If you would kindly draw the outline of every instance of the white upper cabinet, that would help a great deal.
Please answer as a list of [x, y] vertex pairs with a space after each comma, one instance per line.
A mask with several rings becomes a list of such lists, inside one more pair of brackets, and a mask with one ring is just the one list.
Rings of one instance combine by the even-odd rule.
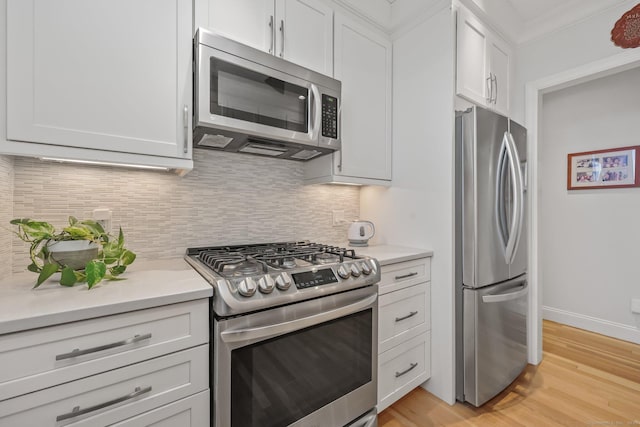
[[468, 10], [460, 5], [457, 14], [457, 64], [456, 93], [472, 102], [507, 115], [509, 111], [510, 63], [512, 56], [512, 48], [501, 38]]
[[342, 82], [341, 115], [341, 150], [333, 155], [321, 157], [307, 162], [305, 169], [305, 181], [310, 184], [327, 182], [384, 185], [390, 185], [392, 176], [391, 163], [392, 138], [391, 127], [392, 43], [388, 38], [372, 29], [344, 16], [335, 14], [335, 43], [334, 60], [335, 78]]
[[207, 27], [234, 40], [283, 58], [302, 66], [327, 75], [333, 76], [333, 9], [319, 0], [195, 0], [195, 26]]
[[[7, 0], [7, 139], [41, 144], [7, 144], [8, 150], [16, 154], [36, 155], [155, 164], [191, 168], [191, 127], [192, 83], [191, 66], [192, 0], [112, 0], [108, 2], [93, 0]], [[135, 154], [131, 159], [117, 153]], [[146, 156], [151, 156], [165, 160], [147, 160]]]

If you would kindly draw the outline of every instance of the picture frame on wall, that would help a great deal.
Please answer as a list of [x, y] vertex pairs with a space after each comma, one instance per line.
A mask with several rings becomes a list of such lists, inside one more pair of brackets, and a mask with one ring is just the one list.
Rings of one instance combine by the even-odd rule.
[[640, 187], [640, 169], [636, 167], [636, 160], [640, 146], [630, 146], [610, 149], [568, 154], [567, 190], [615, 188]]

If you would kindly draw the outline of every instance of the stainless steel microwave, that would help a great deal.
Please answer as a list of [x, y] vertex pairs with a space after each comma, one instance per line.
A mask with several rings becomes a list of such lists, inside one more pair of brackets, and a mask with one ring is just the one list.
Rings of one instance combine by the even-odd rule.
[[244, 45], [203, 28], [199, 28], [194, 39], [194, 147], [207, 148], [303, 161], [340, 149], [340, 104], [341, 82], [259, 50]]

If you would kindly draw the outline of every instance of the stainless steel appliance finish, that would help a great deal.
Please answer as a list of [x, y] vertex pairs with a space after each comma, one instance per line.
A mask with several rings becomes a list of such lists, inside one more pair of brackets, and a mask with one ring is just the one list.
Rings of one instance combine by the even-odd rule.
[[333, 246], [302, 241], [296, 242], [197, 248], [187, 249], [186, 260], [213, 285], [213, 347], [212, 386], [214, 393], [214, 427], [342, 426], [376, 426], [375, 409], [377, 394], [377, 288], [373, 285], [380, 280], [380, 265], [374, 258], [356, 256], [355, 251]]
[[244, 45], [199, 27], [194, 40], [194, 147], [215, 149], [303, 161], [340, 149], [340, 106], [341, 82], [256, 49]]
[[526, 129], [505, 117], [479, 107], [474, 107], [456, 116], [456, 379], [456, 399], [480, 406], [501, 391], [519, 375], [527, 363], [527, 346], [526, 329], [528, 289], [527, 285], [526, 144]]
[[375, 284], [380, 280], [380, 266], [374, 258], [356, 256], [355, 251], [333, 246], [302, 241], [293, 242], [215, 247], [194, 248], [188, 249], [186, 259], [214, 288], [213, 310], [219, 316], [231, 316], [293, 303]]
[[377, 328], [377, 289], [370, 286], [350, 291], [274, 309], [232, 318], [214, 320], [214, 355], [213, 383], [215, 406], [215, 426], [238, 427], [313, 426], [324, 427], [344, 426], [375, 407], [377, 392]]

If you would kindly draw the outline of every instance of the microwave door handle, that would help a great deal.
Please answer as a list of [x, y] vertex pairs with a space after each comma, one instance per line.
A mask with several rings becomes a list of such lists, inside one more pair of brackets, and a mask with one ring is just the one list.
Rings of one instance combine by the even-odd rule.
[[317, 142], [319, 138], [319, 136], [321, 125], [321, 97], [318, 88], [315, 84], [312, 84], [310, 88], [311, 90], [310, 94], [311, 94], [310, 104], [312, 108], [310, 108], [310, 135], [312, 141]]

